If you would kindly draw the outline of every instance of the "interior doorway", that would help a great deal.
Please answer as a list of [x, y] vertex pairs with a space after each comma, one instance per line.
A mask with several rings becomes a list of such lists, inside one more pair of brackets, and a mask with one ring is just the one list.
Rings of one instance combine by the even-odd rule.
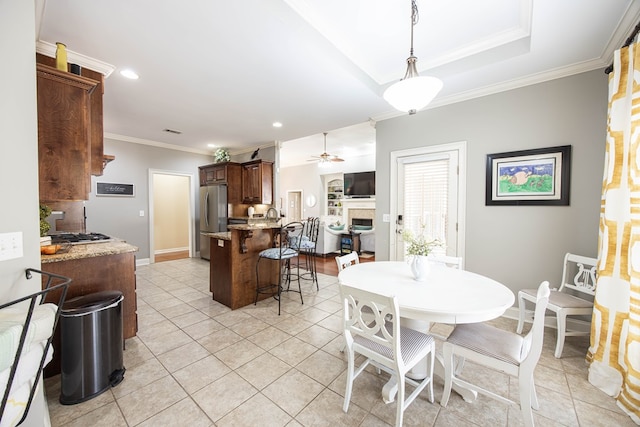
[[287, 191], [287, 212], [286, 214], [287, 218], [287, 222], [293, 222], [302, 220], [302, 203], [303, 197], [302, 190], [293, 190], [291, 191]]
[[193, 195], [195, 191], [193, 187], [194, 175], [175, 172], [150, 170], [149, 177], [149, 185], [150, 263], [182, 258], [193, 257], [195, 252], [193, 234], [195, 217], [194, 213], [195, 207]]

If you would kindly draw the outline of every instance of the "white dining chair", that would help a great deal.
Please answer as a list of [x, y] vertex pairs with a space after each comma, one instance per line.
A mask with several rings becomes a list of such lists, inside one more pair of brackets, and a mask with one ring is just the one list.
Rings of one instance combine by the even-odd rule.
[[[567, 324], [567, 316], [591, 316], [593, 308], [593, 299], [596, 288], [596, 269], [597, 259], [568, 253], [564, 256], [564, 263], [560, 289], [551, 289], [547, 310], [556, 313], [557, 333], [557, 338], [554, 356], [560, 358], [562, 353], [566, 336], [588, 336], [591, 328], [584, 328], [584, 330], [568, 329]], [[516, 331], [522, 333], [526, 315], [526, 301], [536, 302], [536, 289], [523, 289], [518, 292], [519, 314], [519, 319]]]
[[338, 267], [338, 272], [342, 271], [343, 269], [348, 267], [352, 265], [359, 264], [359, 256], [357, 252], [353, 251], [345, 255], [335, 257], [336, 262]]
[[[429, 400], [433, 403], [433, 374], [435, 347], [435, 340], [429, 335], [400, 325], [399, 309], [397, 298], [391, 295], [383, 295], [344, 285], [339, 285], [343, 304], [343, 329], [348, 358], [346, 389], [343, 408], [344, 412], [348, 411], [354, 381], [369, 364], [392, 375], [397, 382], [397, 399], [396, 426], [402, 425], [404, 411], [414, 400], [424, 388], [428, 387]], [[406, 377], [407, 372], [427, 356], [427, 377], [420, 382]], [[356, 370], [355, 363], [356, 352], [366, 358]], [[408, 383], [415, 388], [405, 400], [405, 383]]]
[[[544, 313], [549, 297], [549, 282], [543, 281], [537, 291], [535, 318], [531, 330], [525, 337], [484, 323], [461, 324], [456, 327], [443, 346], [443, 353], [445, 372], [445, 382], [441, 405], [445, 408], [448, 402], [453, 384], [470, 389], [504, 403], [508, 403], [520, 408], [525, 426], [533, 426], [533, 420], [532, 407], [537, 410], [539, 406], [535, 390], [534, 379], [534, 371], [542, 350], [544, 326]], [[480, 365], [518, 377], [519, 401], [514, 401], [471, 383], [459, 377], [459, 373], [454, 366], [455, 362], [454, 358], [465, 359]]]

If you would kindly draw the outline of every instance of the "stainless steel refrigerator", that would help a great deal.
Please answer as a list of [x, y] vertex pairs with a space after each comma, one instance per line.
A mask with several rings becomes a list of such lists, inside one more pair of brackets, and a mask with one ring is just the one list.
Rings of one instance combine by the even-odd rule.
[[211, 185], [200, 187], [200, 255], [202, 259], [210, 260], [210, 237], [202, 235], [203, 233], [212, 232], [227, 232], [228, 211], [227, 200], [227, 185]]

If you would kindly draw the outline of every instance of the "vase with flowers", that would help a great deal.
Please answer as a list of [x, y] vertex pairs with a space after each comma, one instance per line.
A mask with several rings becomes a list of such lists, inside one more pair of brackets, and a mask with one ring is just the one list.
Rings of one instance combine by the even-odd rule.
[[437, 239], [429, 239], [422, 233], [416, 236], [409, 230], [404, 230], [402, 234], [403, 240], [405, 244], [406, 253], [412, 257], [410, 264], [412, 273], [416, 281], [426, 281], [430, 269], [430, 265], [427, 256], [432, 253], [434, 249], [444, 247], [443, 243]]

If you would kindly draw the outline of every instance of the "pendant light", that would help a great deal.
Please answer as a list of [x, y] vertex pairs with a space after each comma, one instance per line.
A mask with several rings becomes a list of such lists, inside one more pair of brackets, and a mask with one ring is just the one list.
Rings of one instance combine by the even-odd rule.
[[396, 109], [410, 114], [414, 114], [419, 110], [423, 108], [431, 102], [443, 87], [442, 81], [438, 78], [426, 76], [420, 76], [416, 67], [417, 58], [413, 53], [413, 30], [418, 21], [418, 9], [416, 4], [416, 0], [411, 0], [411, 38], [410, 55], [407, 61], [407, 70], [403, 79], [387, 88], [383, 94], [383, 98]]

